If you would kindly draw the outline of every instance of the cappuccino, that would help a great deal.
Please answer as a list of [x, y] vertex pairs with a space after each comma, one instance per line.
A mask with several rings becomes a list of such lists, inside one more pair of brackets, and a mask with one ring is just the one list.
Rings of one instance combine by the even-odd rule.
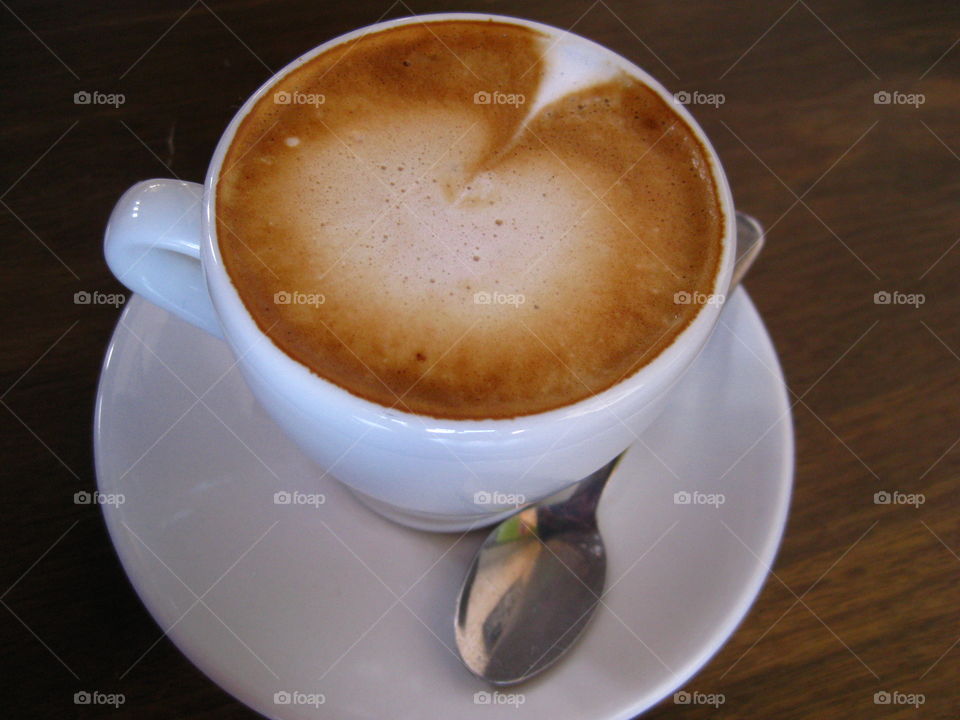
[[656, 358], [694, 318], [702, 305], [675, 298], [712, 296], [722, 250], [725, 220], [710, 158], [699, 138], [668, 102], [589, 43], [498, 21], [447, 20], [396, 26], [351, 39], [313, 57], [275, 83], [243, 120], [224, 159], [216, 190], [216, 233], [226, 270], [251, 316], [279, 348], [320, 376], [369, 401], [417, 414], [454, 419], [509, 418], [563, 407], [610, 388]]

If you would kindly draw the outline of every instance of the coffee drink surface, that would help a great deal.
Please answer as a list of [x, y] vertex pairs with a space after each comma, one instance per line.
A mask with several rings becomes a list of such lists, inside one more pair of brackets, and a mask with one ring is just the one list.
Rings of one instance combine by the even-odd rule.
[[522, 26], [494, 22], [453, 20], [399, 26], [350, 40], [312, 59], [277, 82], [244, 119], [223, 162], [216, 197], [217, 237], [228, 273], [257, 325], [287, 354], [349, 392], [383, 405], [427, 416], [462, 419], [507, 418], [559, 408], [605, 390], [653, 360], [698, 313], [697, 299], [714, 292], [725, 222], [710, 160], [696, 135], [660, 96], [581, 40], [571, 45]]

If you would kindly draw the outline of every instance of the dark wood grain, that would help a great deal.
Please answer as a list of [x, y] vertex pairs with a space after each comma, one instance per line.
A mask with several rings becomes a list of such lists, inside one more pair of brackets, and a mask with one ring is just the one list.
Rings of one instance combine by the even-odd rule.
[[[453, 3], [360, 0], [344, 3], [260, 0], [54, 3], [10, 0], [0, 8], [4, 60], [0, 83], [3, 164], [0, 168], [3, 314], [0, 503], [4, 541], [0, 569], [4, 717], [243, 718], [254, 715], [200, 674], [165, 638], [126, 676], [118, 676], [161, 635], [123, 575], [97, 509], [73, 504], [73, 492], [94, 487], [91, 446], [92, 409], [100, 362], [118, 314], [112, 307], [74, 305], [76, 291], [121, 292], [101, 257], [105, 219], [122, 190], [151, 175], [200, 180], [217, 138], [239, 103], [275, 69], [327, 38], [385, 17], [453, 9], [481, 10], [523, 16], [575, 30], [639, 62], [672, 89], [724, 94], [725, 104], [692, 108], [725, 162], [738, 204], [771, 227], [767, 250], [746, 283], [777, 344], [794, 401], [797, 441], [796, 489], [785, 542], [760, 598], [736, 634], [686, 689], [725, 696], [719, 709], [662, 702], [650, 718], [956, 718], [960, 712], [960, 444], [960, 243], [960, 45], [960, 7], [954, 2], [701, 2], [554, 1]], [[72, 694], [83, 687], [124, 693], [128, 702], [118, 710], [76, 707]], [[120, 108], [73, 104], [77, 90], [125, 93]], [[874, 705], [875, 691], [923, 693], [922, 708]], [[924, 493], [920, 508], [874, 504], [877, 490]], [[878, 290], [924, 294], [920, 308], [874, 304]], [[875, 91], [924, 93], [920, 107], [874, 104]]]

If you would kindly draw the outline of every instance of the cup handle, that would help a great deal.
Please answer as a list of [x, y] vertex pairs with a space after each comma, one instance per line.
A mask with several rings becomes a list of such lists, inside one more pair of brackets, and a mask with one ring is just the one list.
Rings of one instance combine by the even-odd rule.
[[735, 261], [730, 283], [730, 291], [734, 290], [741, 282], [744, 276], [757, 258], [765, 243], [765, 232], [762, 226], [756, 218], [741, 212], [736, 212], [736, 247], [737, 257]]
[[119, 281], [134, 292], [185, 320], [219, 338], [224, 337], [208, 292], [200, 260], [201, 218], [203, 186], [196, 183], [166, 179], [153, 179], [138, 183], [125, 192], [113, 210], [105, 232], [104, 251], [108, 266]]

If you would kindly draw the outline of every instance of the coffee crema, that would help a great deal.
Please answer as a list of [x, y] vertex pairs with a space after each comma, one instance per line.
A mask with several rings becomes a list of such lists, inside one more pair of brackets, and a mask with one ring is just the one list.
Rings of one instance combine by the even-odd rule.
[[700, 305], [683, 301], [712, 294], [721, 255], [725, 220], [707, 152], [688, 125], [659, 95], [581, 40], [572, 45], [526, 27], [498, 22], [452, 20], [403, 25], [363, 35], [324, 52], [280, 79], [243, 120], [224, 159], [217, 187], [216, 218], [220, 251], [231, 279], [258, 326], [288, 355], [354, 395], [411, 413], [453, 419], [509, 418], [562, 407], [606, 390], [653, 360], [693, 319]]

